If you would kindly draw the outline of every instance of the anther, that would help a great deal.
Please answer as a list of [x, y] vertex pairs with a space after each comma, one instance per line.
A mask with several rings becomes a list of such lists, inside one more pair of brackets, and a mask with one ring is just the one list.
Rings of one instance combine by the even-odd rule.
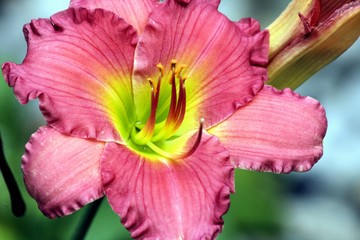
[[156, 87], [154, 86], [155, 84], [152, 78], [147, 78], [147, 80], [149, 83], [151, 87], [152, 92], [155, 94], [158, 93], [156, 91]]
[[159, 63], [156, 65], [160, 72], [162, 78], [165, 74], [163, 73], [165, 73], [165, 69], [163, 65], [160, 63]]
[[171, 70], [174, 71], [175, 71], [176, 66], [177, 62], [175, 59], [172, 59], [171, 62]]
[[147, 80], [153, 88], [154, 85], [154, 82], [152, 78], [147, 78]]
[[179, 75], [182, 71], [182, 70], [188, 67], [186, 64], [182, 64], [180, 67], [179, 71]]
[[185, 65], [187, 64], [182, 64], [179, 68], [175, 70], [176, 77], [180, 78], [181, 76], [182, 71], [189, 66]]

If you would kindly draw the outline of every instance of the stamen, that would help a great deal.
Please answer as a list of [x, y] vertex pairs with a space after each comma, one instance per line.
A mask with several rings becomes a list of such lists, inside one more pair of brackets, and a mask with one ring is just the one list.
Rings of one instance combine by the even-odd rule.
[[166, 74], [164, 74], [165, 70], [164, 66], [160, 63], [159, 63], [155, 66], [157, 66], [160, 72], [162, 78], [164, 75]]
[[202, 118], [201, 117], [200, 122], [199, 129], [197, 134], [197, 138], [193, 145], [187, 152], [179, 154], [170, 153], [160, 148], [153, 143], [152, 142], [148, 142], [146, 145], [155, 152], [165, 158], [173, 160], [179, 159], [183, 159], [189, 157], [193, 154], [194, 154], [200, 144], [202, 136], [203, 127], [204, 123], [204, 119]]
[[176, 66], [177, 62], [175, 59], [172, 59], [171, 62], [171, 70], [174, 71], [175, 71]]
[[154, 81], [153, 82], [152, 78], [147, 78], [148, 81], [151, 87], [151, 90], [154, 91], [154, 94], [157, 94]]
[[171, 123], [169, 122], [172, 121], [176, 115], [175, 116], [175, 112], [177, 101], [177, 93], [175, 77], [175, 73], [173, 70], [171, 78], [171, 84], [172, 88], [171, 93], [171, 100], [170, 104], [169, 111], [166, 121], [165, 126], [167, 126]]
[[180, 77], [180, 82], [179, 97], [178, 102], [175, 113], [176, 114], [174, 115], [179, 117], [176, 119], [173, 131], [176, 131], [181, 125], [184, 119], [186, 111], [186, 89], [184, 84], [184, 80]]
[[180, 77], [181, 76], [181, 72], [184, 71], [182, 70], [188, 67], [186, 64], [182, 64], [178, 70], [176, 72], [177, 77]]
[[[150, 115], [146, 123], [141, 128], [141, 123], [134, 128], [131, 134], [131, 137], [135, 144], [142, 145], [147, 145], [151, 148], [155, 149], [155, 153], [164, 151], [160, 149], [152, 143], [166, 140], [173, 136], [180, 127], [184, 119], [186, 111], [186, 94], [185, 83], [186, 77], [182, 77], [182, 71], [188, 66], [184, 64], [177, 68], [177, 61], [173, 59], [171, 62], [171, 74], [169, 82], [171, 86], [171, 94], [168, 114], [166, 120], [160, 123], [156, 123], [156, 114], [159, 100], [162, 78], [165, 77], [165, 67], [160, 63], [156, 65], [160, 74], [156, 83], [151, 77], [147, 79], [151, 87], [151, 108]], [[180, 90], [176, 90], [178, 86]]]
[[150, 115], [145, 125], [140, 131], [141, 132], [137, 132], [136, 128], [134, 128], [131, 134], [132, 139], [136, 144], [143, 145], [150, 141], [154, 133], [156, 121], [156, 113], [158, 105], [159, 98], [160, 82], [159, 80], [157, 86], [155, 89], [153, 80], [150, 78], [148, 78], [149, 83], [151, 86], [151, 110]]
[[186, 91], [185, 84], [186, 76], [184, 79], [181, 75], [181, 71], [182, 72], [184, 68], [188, 68], [186, 64], [182, 64], [179, 69], [177, 75], [179, 79], [179, 97], [177, 106], [175, 116], [179, 116], [178, 117], [175, 122], [175, 127], [174, 125], [173, 131], [175, 131], [180, 127], [182, 122], [183, 122], [186, 111]]
[[[178, 129], [181, 125], [182, 121], [183, 122], [186, 110], [186, 93], [185, 89], [184, 84], [185, 79], [182, 78], [181, 73], [187, 66], [186, 64], [182, 64], [177, 70], [176, 67], [177, 61], [173, 59], [171, 62], [171, 68], [172, 74], [170, 79], [170, 83], [172, 87], [171, 92], [171, 98], [168, 115], [166, 119], [162, 130], [153, 136], [152, 141], [156, 142], [157, 141], [171, 137]], [[177, 93], [177, 89], [176, 78], [179, 78], [179, 93]]]
[[157, 98], [159, 98], [160, 89], [162, 78], [164, 75], [164, 68], [162, 64], [160, 62], [158, 65], [157, 63], [157, 67], [159, 68], [160, 73], [158, 78], [157, 87], [156, 85], [156, 90], [155, 94], [157, 94]]

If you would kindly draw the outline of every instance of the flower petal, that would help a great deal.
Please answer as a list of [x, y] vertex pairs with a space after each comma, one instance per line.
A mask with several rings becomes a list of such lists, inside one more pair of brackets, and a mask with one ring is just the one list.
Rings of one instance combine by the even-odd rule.
[[122, 20], [118, 18], [112, 13], [101, 10], [89, 11], [85, 9], [69, 9], [52, 16], [50, 20], [46, 19], [33, 20], [30, 24], [25, 25], [24, 31], [28, 44], [28, 52], [23, 63], [19, 65], [12, 63], [4, 63], [3, 68], [4, 77], [10, 87], [14, 87], [15, 94], [21, 103], [27, 103], [29, 99], [40, 98], [40, 107], [48, 123], [59, 131], [80, 137], [95, 138], [102, 140], [119, 140], [118, 132], [127, 131], [128, 123], [134, 121], [131, 115], [133, 110], [131, 83], [131, 76], [136, 37], [135, 30]]
[[260, 91], [253, 101], [246, 106], [237, 110], [237, 112], [228, 119], [222, 123], [209, 130], [209, 132], [219, 137], [221, 142], [229, 151], [235, 165], [240, 168], [261, 171], [269, 171], [277, 173], [287, 173], [291, 171], [306, 171], [310, 169], [322, 155], [322, 141], [326, 132], [327, 124], [324, 108], [315, 100], [309, 97], [302, 97], [288, 89], [279, 91], [269, 86], [265, 85], [264, 89]]
[[37, 132], [33, 134], [30, 140], [26, 145], [26, 152], [23, 157], [22, 166], [25, 184], [30, 195], [36, 200], [41, 211], [47, 216], [51, 218], [59, 217], [70, 214], [85, 205], [103, 196], [102, 186], [99, 166], [100, 160], [104, 147], [103, 143], [67, 136], [62, 134], [50, 127], [45, 126], [40, 128]]
[[204, 138], [196, 152], [189, 158], [177, 161], [152, 161], [137, 155], [121, 145], [114, 143], [107, 143], [101, 165], [101, 169], [105, 192], [114, 211], [118, 213], [124, 226], [130, 231], [133, 238], [140, 239], [212, 239], [221, 231], [223, 223], [221, 216], [227, 211], [230, 202], [229, 194], [234, 191], [233, 180], [233, 167], [229, 160], [228, 152], [221, 146], [216, 138], [204, 133]]
[[117, 15], [122, 18], [128, 23], [134, 27], [140, 35], [142, 33], [147, 22], [149, 14], [160, 4], [160, 0], [105, 0], [107, 1], [101, 0], [71, 0], [70, 7], [78, 8], [83, 7], [89, 9], [94, 9], [99, 8], [114, 12]]
[[169, 2], [174, 1], [180, 4], [183, 4], [185, 6], [190, 3], [191, 4], [199, 4], [206, 3], [208, 5], [212, 5], [217, 8], [219, 6], [220, 2], [220, 0], [168, 0]]
[[[232, 22], [216, 10], [215, 5], [201, 4], [190, 4], [186, 7], [170, 3], [165, 7], [153, 12], [150, 17], [150, 21], [140, 39], [135, 54], [134, 77], [134, 92], [137, 106], [149, 106], [150, 88], [146, 79], [150, 77], [157, 80], [159, 74], [155, 64], [162, 63], [165, 67], [165, 73], [170, 73], [165, 78], [170, 78], [171, 60], [175, 59], [180, 64], [186, 64], [188, 67], [182, 71], [182, 75], [187, 76], [186, 84], [187, 98], [187, 107], [184, 125], [187, 129], [197, 129], [199, 118], [204, 117], [206, 127], [212, 126], [232, 114], [236, 108], [245, 104], [261, 89], [267, 76], [265, 67], [267, 63], [268, 49], [268, 32], [258, 30], [255, 35], [250, 35], [242, 29], [239, 25]], [[161, 93], [160, 102], [169, 103], [171, 88], [168, 84], [163, 84], [164, 88]]]

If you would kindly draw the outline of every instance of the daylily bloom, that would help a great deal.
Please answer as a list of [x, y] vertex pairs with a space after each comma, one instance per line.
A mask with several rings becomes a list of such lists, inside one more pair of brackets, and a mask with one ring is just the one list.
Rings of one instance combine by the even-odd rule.
[[268, 83], [280, 89], [287, 87], [294, 89], [300, 85], [311, 76], [335, 59], [355, 42], [360, 37], [360, 0], [293, 0], [284, 11], [268, 28], [270, 32], [270, 56], [268, 69], [269, 73], [269, 79]]
[[22, 64], [5, 63], [2, 68], [5, 79], [21, 103], [37, 98], [47, 123], [32, 135], [23, 158], [24, 179], [29, 193], [37, 201], [42, 213], [51, 218], [70, 214], [86, 204], [106, 195], [111, 206], [133, 238], [170, 239], [212, 239], [220, 233], [223, 223], [222, 216], [229, 209], [229, 194], [234, 192], [233, 169], [237, 167], [245, 169], [283, 173], [309, 170], [322, 154], [322, 141], [327, 127], [325, 113], [320, 103], [309, 97], [302, 97], [288, 89], [280, 91], [263, 83], [267, 80], [267, 67], [269, 39], [268, 31], [261, 31], [258, 22], [253, 19], [244, 19], [234, 23], [217, 11], [219, 0], [170, 0], [163, 2], [149, 0], [107, 1], [73, 0], [69, 9], [55, 14], [49, 19], [34, 20], [23, 28], [29, 49]]

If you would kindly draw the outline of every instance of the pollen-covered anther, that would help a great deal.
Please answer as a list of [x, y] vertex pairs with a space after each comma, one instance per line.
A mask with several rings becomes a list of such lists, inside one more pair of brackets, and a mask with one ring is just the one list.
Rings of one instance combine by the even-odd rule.
[[175, 70], [175, 73], [178, 78], [181, 78], [181, 75], [182, 71], [188, 67], [186, 64], [182, 64], [179, 68]]
[[176, 67], [177, 63], [178, 62], [174, 59], [172, 59], [171, 62], [171, 70], [174, 71]]
[[154, 93], [155, 95], [156, 93], [156, 89], [154, 85], [155, 84], [152, 78], [147, 78], [147, 80], [149, 83], [151, 87], [151, 89]]
[[164, 66], [160, 63], [159, 63], [156, 65], [160, 72], [162, 78], [165, 74], [165, 70]]

